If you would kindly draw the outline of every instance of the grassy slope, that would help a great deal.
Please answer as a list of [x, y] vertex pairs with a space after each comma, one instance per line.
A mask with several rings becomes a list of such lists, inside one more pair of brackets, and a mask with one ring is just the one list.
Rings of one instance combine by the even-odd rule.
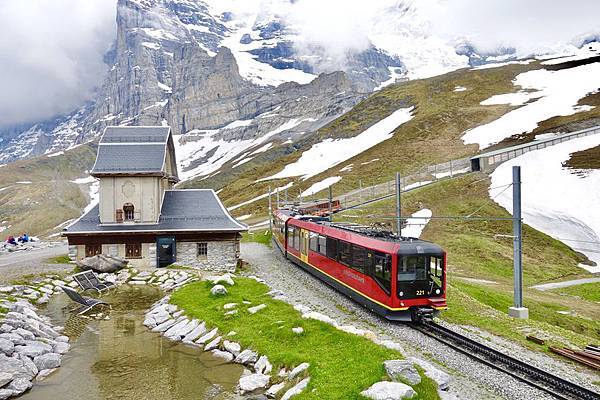
[[[0, 167], [0, 188], [7, 188], [0, 192], [0, 225], [12, 225], [2, 235], [15, 235], [25, 232], [35, 235], [44, 234], [56, 226], [67, 220], [78, 217], [89, 200], [78, 185], [69, 181], [86, 175], [84, 171], [91, 169], [96, 153], [95, 147], [86, 144], [65, 152], [64, 155], [52, 157], [42, 156], [26, 160], [19, 161]], [[30, 181], [30, 184], [18, 184], [19, 181]]]
[[[273, 299], [267, 293], [270, 289], [265, 285], [248, 278], [238, 278], [235, 285], [228, 288], [228, 295], [221, 297], [210, 296], [210, 283], [200, 282], [188, 285], [172, 294], [171, 301], [186, 311], [188, 315], [206, 321], [208, 326], [218, 327], [221, 332], [237, 331], [233, 339], [241, 344], [243, 348], [251, 348], [262, 354], [266, 354], [274, 365], [274, 371], [278, 371], [281, 367], [292, 368], [303, 362], [310, 363], [309, 373], [311, 380], [308, 389], [294, 399], [359, 399], [361, 391], [385, 377], [383, 360], [403, 358], [398, 352], [384, 348], [365, 338], [343, 332], [321, 321], [305, 319], [287, 303]], [[414, 387], [419, 394], [418, 399], [439, 399], [434, 384], [428, 379], [423, 379], [422, 383]], [[232, 302], [238, 303], [239, 314], [224, 316], [223, 304]], [[266, 304], [267, 308], [253, 315], [247, 312], [247, 308], [259, 304]], [[299, 326], [305, 330], [300, 336], [293, 333], [290, 328]], [[243, 300], [252, 301], [251, 305], [242, 304]]]
[[[496, 333], [518, 340], [530, 346], [536, 346], [525, 342], [524, 333], [527, 329], [546, 332], [553, 337], [562, 337], [574, 344], [581, 345], [600, 339], [600, 323], [597, 319], [597, 305], [576, 299], [526, 288], [536, 283], [589, 276], [576, 265], [585, 258], [567, 246], [528, 226], [524, 226], [523, 239], [525, 303], [530, 309], [531, 321], [516, 321], [506, 316], [506, 312], [512, 301], [512, 240], [494, 236], [498, 234], [510, 235], [512, 229], [510, 221], [493, 221], [471, 222], [452, 220], [431, 220], [422, 234], [424, 239], [434, 241], [444, 247], [448, 251], [449, 310], [443, 314], [443, 318], [460, 323], [477, 325]], [[474, 174], [451, 180], [447, 180], [403, 195], [403, 216], [424, 208], [430, 208], [436, 216], [450, 216], [467, 215], [478, 209], [476, 216], [491, 216], [510, 217], [506, 211], [489, 199], [487, 191], [490, 181], [485, 175]], [[393, 199], [371, 205], [360, 211], [351, 211], [336, 218], [367, 223], [395, 216]], [[488, 283], [465, 281], [463, 277], [471, 279], [481, 279], [494, 282]], [[564, 315], [556, 312], [571, 310], [581, 316]]]
[[575, 169], [600, 169], [600, 146], [596, 146], [596, 147], [585, 150], [572, 153], [570, 159], [565, 162], [565, 166]]
[[597, 283], [591, 283], [583, 284], [555, 290], [559, 294], [583, 299], [591, 302], [600, 303], [600, 283], [596, 282]]

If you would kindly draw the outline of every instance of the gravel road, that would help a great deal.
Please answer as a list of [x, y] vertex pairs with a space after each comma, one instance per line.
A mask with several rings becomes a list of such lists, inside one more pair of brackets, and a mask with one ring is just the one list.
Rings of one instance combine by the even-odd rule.
[[[390, 322], [368, 311], [285, 259], [278, 251], [257, 243], [242, 243], [242, 258], [251, 265], [251, 273], [263, 279], [273, 288], [284, 292], [292, 304], [300, 303], [335, 319], [341, 324], [347, 324], [376, 332], [380, 337], [390, 339], [402, 345], [405, 356], [414, 356], [434, 361], [454, 377], [447, 399], [516, 399], [553, 399], [553, 397], [528, 386], [505, 374], [474, 361], [470, 358], [453, 350], [401, 323]], [[521, 359], [526, 359], [536, 366], [559, 373], [563, 376], [598, 391], [591, 383], [594, 379], [591, 374], [574, 371], [572, 366], [530, 351], [510, 342], [488, 335], [486, 339], [471, 332], [466, 332], [459, 328], [463, 334], [467, 333], [475, 339], [484, 342]]]
[[48, 258], [64, 255], [68, 253], [68, 247], [65, 243], [56, 246], [39, 248], [23, 251], [13, 252], [0, 255], [0, 282], [4, 283], [8, 283], [25, 275], [32, 274], [36, 274], [54, 272], [61, 272], [68, 271], [73, 269], [73, 265], [69, 264], [49, 264], [45, 262]]

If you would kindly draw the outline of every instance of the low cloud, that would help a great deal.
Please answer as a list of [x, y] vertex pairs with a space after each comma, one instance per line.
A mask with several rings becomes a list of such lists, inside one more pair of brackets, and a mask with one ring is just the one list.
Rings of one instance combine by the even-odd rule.
[[105, 76], [106, 68], [102, 58], [114, 40], [116, 31], [115, 24], [116, 0], [4, 0], [0, 2], [0, 125], [5, 125], [33, 122], [75, 109], [92, 96], [95, 88], [100, 84]]

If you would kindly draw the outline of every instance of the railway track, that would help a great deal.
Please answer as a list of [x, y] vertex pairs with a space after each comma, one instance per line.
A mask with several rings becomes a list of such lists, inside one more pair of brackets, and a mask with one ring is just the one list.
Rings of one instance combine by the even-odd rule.
[[430, 337], [482, 363], [511, 376], [518, 380], [560, 399], [569, 400], [577, 399], [588, 400], [600, 400], [600, 394], [594, 392], [562, 378], [507, 355], [431, 321], [424, 320], [420, 323], [412, 324], [413, 328]]

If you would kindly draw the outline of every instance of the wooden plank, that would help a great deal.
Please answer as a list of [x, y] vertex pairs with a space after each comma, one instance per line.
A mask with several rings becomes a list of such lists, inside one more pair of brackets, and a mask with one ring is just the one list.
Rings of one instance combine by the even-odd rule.
[[531, 341], [540, 345], [544, 345], [545, 344], [545, 340], [538, 338], [532, 335], [529, 335], [525, 338], [530, 341]]
[[595, 369], [600, 370], [600, 363], [597, 363], [583, 357], [578, 356], [571, 350], [565, 348], [561, 349], [552, 347], [550, 347], [550, 350], [555, 353], [563, 356]]

